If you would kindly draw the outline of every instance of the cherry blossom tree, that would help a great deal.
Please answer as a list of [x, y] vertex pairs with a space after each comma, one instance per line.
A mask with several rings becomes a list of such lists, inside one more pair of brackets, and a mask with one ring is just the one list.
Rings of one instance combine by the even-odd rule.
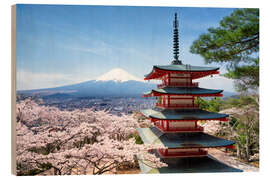
[[27, 99], [17, 103], [16, 145], [17, 165], [17, 173], [21, 174], [34, 169], [40, 172], [49, 169], [54, 169], [54, 175], [75, 174], [88, 174], [90, 169], [92, 174], [102, 174], [109, 171], [114, 173], [118, 167], [125, 163], [135, 163], [136, 160], [139, 160], [136, 155], [140, 153], [152, 166], [159, 167], [167, 166], [152, 154], [146, 153], [151, 149], [166, 148], [162, 146], [144, 144], [142, 145], [136, 144], [134, 138], [131, 138], [139, 124], [137, 119], [130, 115], [124, 115], [118, 116], [109, 114], [105, 111], [94, 111], [91, 109], [76, 109], [72, 111], [62, 111], [55, 107], [43, 106], [39, 105], [31, 100]]

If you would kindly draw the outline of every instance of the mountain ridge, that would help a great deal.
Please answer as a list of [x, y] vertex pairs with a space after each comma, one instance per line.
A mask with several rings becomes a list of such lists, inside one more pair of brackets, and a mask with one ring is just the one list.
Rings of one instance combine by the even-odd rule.
[[[51, 97], [58, 97], [58, 96], [62, 98], [67, 97], [86, 97], [109, 96], [141, 96], [142, 93], [156, 88], [156, 84], [151, 83], [147, 83], [133, 75], [124, 70], [119, 68], [115, 68], [104, 74], [94, 79], [87, 81], [74, 84], [57, 87], [52, 88], [48, 88], [28, 90], [21, 90], [16, 92], [23, 94], [35, 95], [44, 96]], [[223, 96], [227, 95], [231, 96], [237, 94], [232, 92], [227, 92], [225, 91]]]

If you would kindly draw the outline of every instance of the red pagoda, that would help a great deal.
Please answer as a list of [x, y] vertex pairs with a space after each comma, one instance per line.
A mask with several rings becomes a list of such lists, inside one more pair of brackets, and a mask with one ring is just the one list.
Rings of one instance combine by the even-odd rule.
[[203, 132], [203, 127], [199, 126], [198, 121], [204, 120], [205, 121], [215, 120], [222, 121], [228, 121], [228, 115], [201, 110], [198, 104], [194, 103], [196, 97], [221, 97], [223, 90], [219, 90], [200, 88], [197, 83], [192, 80], [219, 73], [219, 68], [213, 67], [203, 67], [184, 64], [179, 59], [179, 47], [177, 14], [175, 12], [173, 44], [174, 52], [174, 59], [170, 65], [155, 65], [150, 73], [145, 76], [144, 80], [161, 80], [161, 84], [157, 85], [157, 88], [143, 94], [143, 97], [157, 97], [158, 101], [154, 108], [141, 110], [142, 115], [148, 118], [153, 122], [155, 126], [148, 128], [139, 128], [138, 132], [144, 143], [157, 144], [163, 144], [167, 149], [159, 149], [151, 151], [169, 166], [168, 167], [158, 168], [147, 167], [147, 163], [139, 162], [142, 173], [168, 173], [191, 172], [239, 172], [241, 170], [230, 167], [225, 164], [220, 162], [208, 154], [207, 149], [210, 148], [220, 148], [218, 147], [233, 148], [234, 141], [227, 140], [210, 135]]

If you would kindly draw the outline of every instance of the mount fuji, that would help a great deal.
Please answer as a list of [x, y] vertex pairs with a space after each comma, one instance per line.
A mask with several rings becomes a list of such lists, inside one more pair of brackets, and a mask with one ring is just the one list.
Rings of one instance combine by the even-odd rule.
[[89, 97], [112, 96], [120, 97], [127, 96], [141, 96], [142, 93], [156, 87], [156, 84], [146, 83], [141, 79], [135, 76], [120, 68], [116, 68], [111, 70], [108, 72], [94, 79], [88, 81], [75, 84], [58, 87], [52, 88], [41, 89], [29, 90], [18, 91], [19, 94], [36, 95], [43, 97], [52, 98], [57, 98], [80, 97]]
[[[149, 91], [156, 88], [156, 84], [151, 83], [147, 83], [133, 75], [122, 69], [118, 68], [112, 70], [98, 77], [91, 80], [75, 84], [58, 87], [53, 88], [39, 89], [29, 90], [17, 91], [18, 94], [33, 95], [39, 96], [43, 98], [63, 99], [70, 98], [76, 98], [99, 97], [104, 97], [108, 96], [117, 97], [139, 97], [144, 92]], [[229, 97], [237, 93], [224, 91], [223, 93], [224, 97]]]
[[144, 80], [138, 78], [130, 74], [126, 71], [120, 68], [117, 68], [113, 69], [106, 73], [96, 78], [96, 81], [107, 81], [122, 82], [133, 81], [144, 82]]

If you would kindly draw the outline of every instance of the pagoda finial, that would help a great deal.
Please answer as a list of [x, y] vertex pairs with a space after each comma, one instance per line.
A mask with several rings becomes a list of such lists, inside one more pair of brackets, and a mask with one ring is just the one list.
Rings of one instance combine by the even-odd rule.
[[174, 65], [181, 64], [183, 63], [178, 59], [179, 57], [179, 45], [178, 30], [178, 26], [177, 13], [175, 13], [174, 23], [173, 24], [174, 28], [173, 43], [173, 48], [174, 60], [170, 63]]

